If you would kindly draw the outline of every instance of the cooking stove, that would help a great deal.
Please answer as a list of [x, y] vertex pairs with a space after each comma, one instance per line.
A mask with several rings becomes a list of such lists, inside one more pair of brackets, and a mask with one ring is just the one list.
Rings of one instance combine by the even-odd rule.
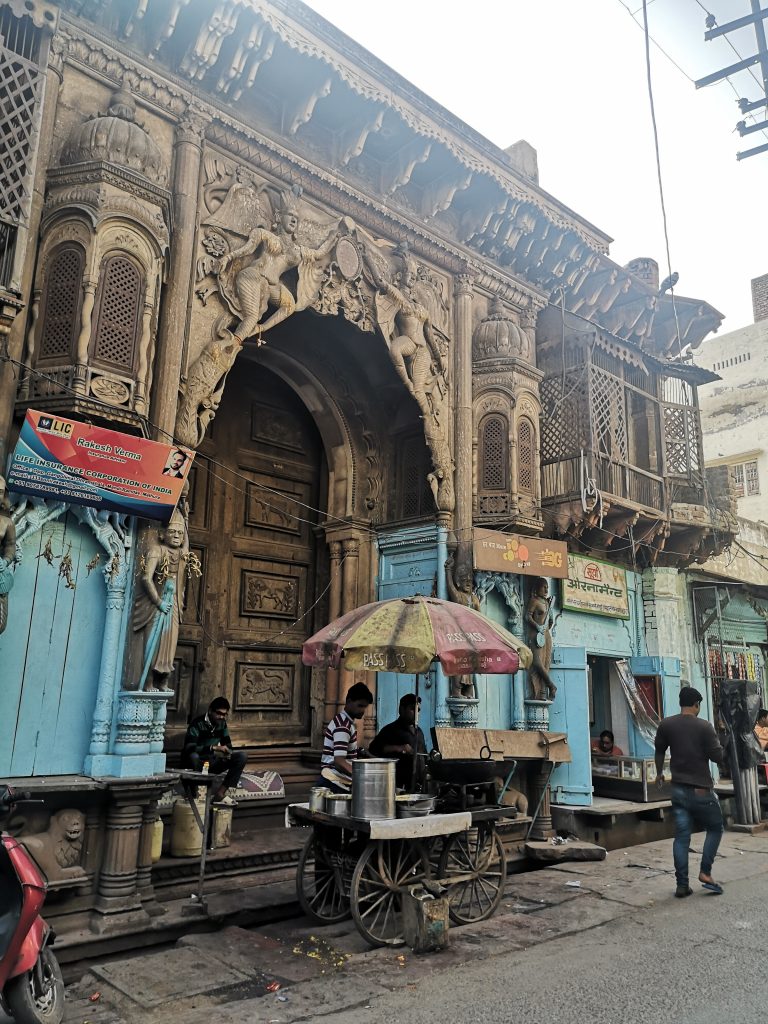
[[482, 807], [490, 807], [497, 806], [497, 790], [495, 781], [469, 784], [447, 783], [439, 783], [436, 795], [436, 812], [464, 811]]

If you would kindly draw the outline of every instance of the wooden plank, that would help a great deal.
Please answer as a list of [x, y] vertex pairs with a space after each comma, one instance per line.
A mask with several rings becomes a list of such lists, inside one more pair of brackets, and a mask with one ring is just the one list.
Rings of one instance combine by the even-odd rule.
[[439, 728], [435, 729], [439, 751], [443, 757], [454, 759], [480, 759], [483, 748], [490, 748], [492, 759], [501, 761], [505, 758], [513, 758], [518, 760], [547, 758], [554, 763], [570, 763], [572, 759], [566, 733], [544, 733], [528, 731], [508, 730]]

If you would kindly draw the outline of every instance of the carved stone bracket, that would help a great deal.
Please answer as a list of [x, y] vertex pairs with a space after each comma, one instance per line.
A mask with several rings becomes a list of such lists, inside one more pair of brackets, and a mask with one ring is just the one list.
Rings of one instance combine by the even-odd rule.
[[492, 572], [488, 571], [477, 571], [475, 575], [475, 589], [480, 598], [484, 597], [493, 590], [497, 590], [504, 598], [508, 611], [507, 623], [510, 631], [514, 632], [522, 622], [523, 607], [522, 598], [518, 588], [510, 574]]

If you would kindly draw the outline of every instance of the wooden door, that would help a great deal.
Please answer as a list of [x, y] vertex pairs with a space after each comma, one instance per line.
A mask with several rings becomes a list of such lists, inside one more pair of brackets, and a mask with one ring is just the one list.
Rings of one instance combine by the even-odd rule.
[[190, 492], [190, 544], [202, 561], [203, 577], [189, 588], [177, 657], [177, 697], [169, 713], [171, 746], [177, 746], [188, 716], [202, 710], [215, 695], [224, 694], [233, 704], [229, 727], [236, 745], [309, 745], [311, 734], [309, 672], [301, 663], [301, 645], [315, 627], [316, 531], [322, 481], [327, 474], [319, 436], [311, 417], [295, 393], [280, 379], [260, 367], [247, 366], [231, 375], [212, 435], [202, 451], [214, 461], [197, 460]]

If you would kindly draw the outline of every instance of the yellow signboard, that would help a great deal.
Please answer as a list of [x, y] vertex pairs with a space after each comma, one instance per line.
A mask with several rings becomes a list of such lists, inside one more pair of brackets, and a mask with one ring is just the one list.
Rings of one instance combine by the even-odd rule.
[[476, 528], [474, 532], [474, 565], [476, 570], [481, 570], [566, 579], [568, 575], [568, 555], [567, 546], [564, 542], [541, 539]]
[[562, 589], [562, 606], [566, 609], [626, 619], [630, 617], [626, 570], [613, 564], [584, 556], [568, 554], [568, 578], [563, 580]]

